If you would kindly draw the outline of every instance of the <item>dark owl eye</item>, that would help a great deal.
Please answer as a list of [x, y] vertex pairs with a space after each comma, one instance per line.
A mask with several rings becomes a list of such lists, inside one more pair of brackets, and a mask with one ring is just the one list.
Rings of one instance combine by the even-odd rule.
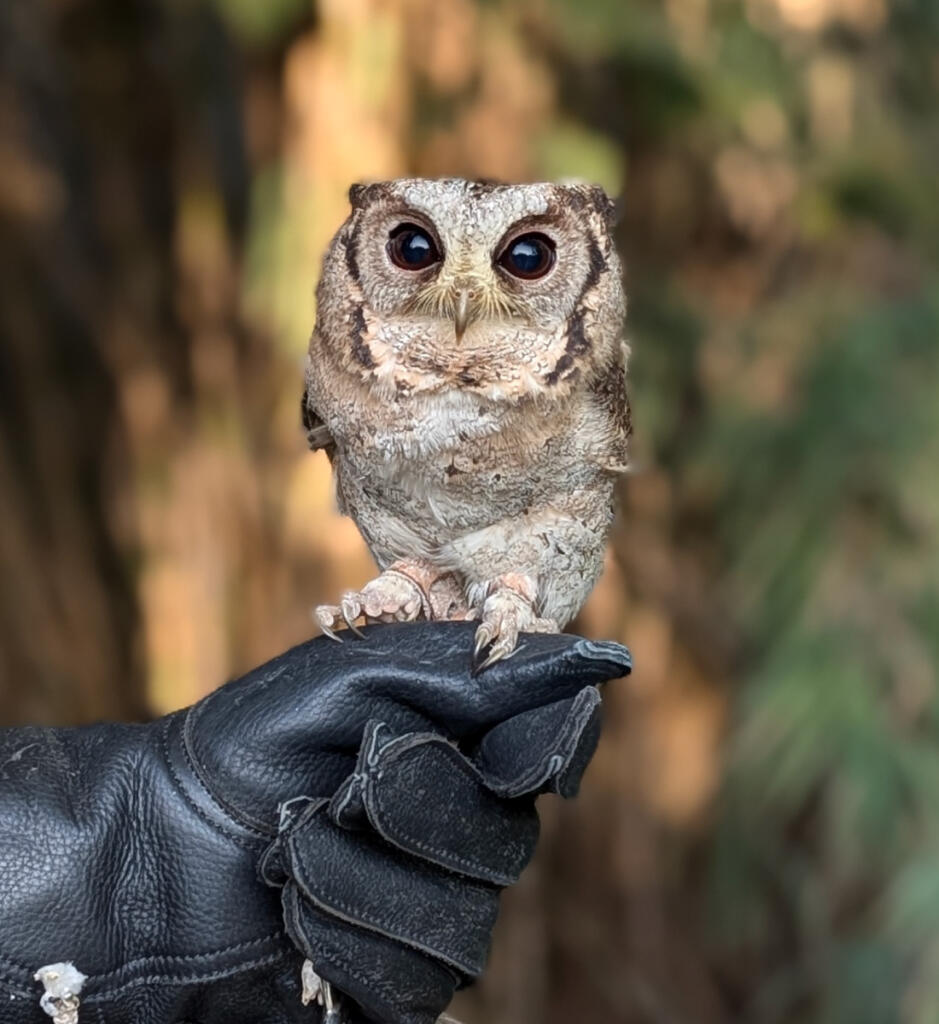
[[387, 247], [390, 258], [395, 265], [406, 270], [422, 270], [439, 261], [440, 257], [436, 244], [426, 230], [413, 223], [402, 223], [391, 231]]
[[515, 238], [505, 249], [499, 259], [499, 264], [513, 276], [524, 279], [533, 279], [542, 277], [552, 268], [555, 258], [555, 246], [553, 241], [545, 235], [538, 233], [530, 233]]

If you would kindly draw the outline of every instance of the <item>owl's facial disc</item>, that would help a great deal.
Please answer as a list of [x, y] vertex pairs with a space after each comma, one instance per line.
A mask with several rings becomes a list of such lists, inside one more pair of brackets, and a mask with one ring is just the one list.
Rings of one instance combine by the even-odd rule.
[[431, 363], [437, 367], [476, 359], [513, 365], [521, 351], [541, 352], [558, 343], [586, 292], [596, 288], [602, 272], [612, 265], [603, 197], [586, 186], [564, 186], [541, 183], [502, 186], [451, 179], [404, 179], [359, 188], [352, 192], [353, 214], [344, 231], [344, 259], [334, 265], [339, 272], [347, 271], [361, 295], [378, 352], [381, 346], [383, 366]]
[[447, 254], [441, 255], [432, 238], [413, 224], [403, 222], [391, 232], [388, 253], [394, 266], [404, 271], [434, 269], [418, 278], [420, 285], [407, 307], [409, 312], [452, 321], [456, 343], [460, 343], [469, 326], [478, 322], [529, 323], [531, 318], [526, 301], [527, 289], [549, 275], [556, 264], [557, 242], [546, 230], [533, 230], [529, 217], [499, 240], [493, 239], [488, 245], [473, 236], [466, 238], [452, 231]]

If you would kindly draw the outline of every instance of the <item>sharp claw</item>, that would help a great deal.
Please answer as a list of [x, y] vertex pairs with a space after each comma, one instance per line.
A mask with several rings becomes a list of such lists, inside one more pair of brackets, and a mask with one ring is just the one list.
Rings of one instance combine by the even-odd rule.
[[499, 641], [492, 644], [487, 656], [480, 662], [478, 659], [478, 654], [474, 656], [473, 662], [472, 675], [477, 676], [490, 666], [512, 654], [507, 654], [503, 643]]
[[491, 665], [510, 656], [515, 652], [515, 646], [514, 637], [507, 635], [501, 635], [493, 644], [487, 657], [479, 667], [478, 671], [482, 671]]
[[479, 664], [476, 670], [477, 674], [482, 672], [496, 662], [501, 659], [502, 655], [499, 651], [493, 650], [483, 662]]
[[483, 649], [491, 643], [493, 637], [491, 628], [485, 622], [476, 629], [476, 640], [474, 650], [474, 658], [478, 658]]
[[337, 642], [342, 643], [341, 637], [336, 634], [332, 627], [335, 620], [335, 615], [326, 606], [320, 606], [314, 609], [314, 618], [321, 631], [324, 635]]
[[472, 675], [476, 676], [492, 663], [492, 649], [482, 661], [481, 659], [486, 650], [494, 647], [495, 631], [489, 623], [483, 621], [476, 631], [476, 639], [472, 659]]
[[341, 603], [341, 609], [343, 618], [347, 627], [358, 637], [364, 639], [364, 635], [356, 625], [355, 621], [361, 613], [360, 603], [353, 598], [345, 597]]
[[477, 677], [483, 670], [486, 666], [482, 663], [478, 661], [478, 657], [474, 656], [471, 661], [470, 674], [473, 678]]

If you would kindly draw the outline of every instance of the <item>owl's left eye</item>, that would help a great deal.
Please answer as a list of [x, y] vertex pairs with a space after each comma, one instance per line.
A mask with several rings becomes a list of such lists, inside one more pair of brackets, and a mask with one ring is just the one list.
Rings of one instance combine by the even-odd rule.
[[540, 233], [530, 233], [519, 236], [509, 243], [498, 260], [499, 264], [513, 276], [528, 280], [543, 277], [553, 267], [555, 259], [555, 243], [547, 236]]
[[439, 261], [440, 257], [436, 244], [427, 231], [414, 223], [402, 223], [391, 231], [387, 247], [389, 255], [393, 263], [400, 268], [408, 270], [422, 270]]

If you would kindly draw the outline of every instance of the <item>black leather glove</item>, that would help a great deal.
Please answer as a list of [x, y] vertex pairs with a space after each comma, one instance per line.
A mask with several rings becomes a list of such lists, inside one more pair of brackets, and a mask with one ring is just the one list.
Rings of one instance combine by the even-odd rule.
[[0, 1019], [11, 1024], [48, 1021], [38, 1006], [37, 967], [68, 960], [89, 976], [81, 995], [80, 1022], [116, 1024], [272, 1024], [319, 1019], [300, 999], [300, 964], [304, 957], [346, 994], [349, 1019], [424, 1024], [444, 1008], [454, 989], [482, 969], [500, 886], [511, 883], [530, 857], [537, 835], [533, 795], [547, 789], [571, 795], [596, 744], [598, 697], [592, 685], [628, 672], [626, 649], [562, 636], [526, 636], [517, 655], [474, 678], [470, 675], [471, 623], [370, 626], [364, 640], [312, 640], [222, 688], [190, 709], [146, 726], [104, 725], [72, 730], [20, 729], [0, 734]]

